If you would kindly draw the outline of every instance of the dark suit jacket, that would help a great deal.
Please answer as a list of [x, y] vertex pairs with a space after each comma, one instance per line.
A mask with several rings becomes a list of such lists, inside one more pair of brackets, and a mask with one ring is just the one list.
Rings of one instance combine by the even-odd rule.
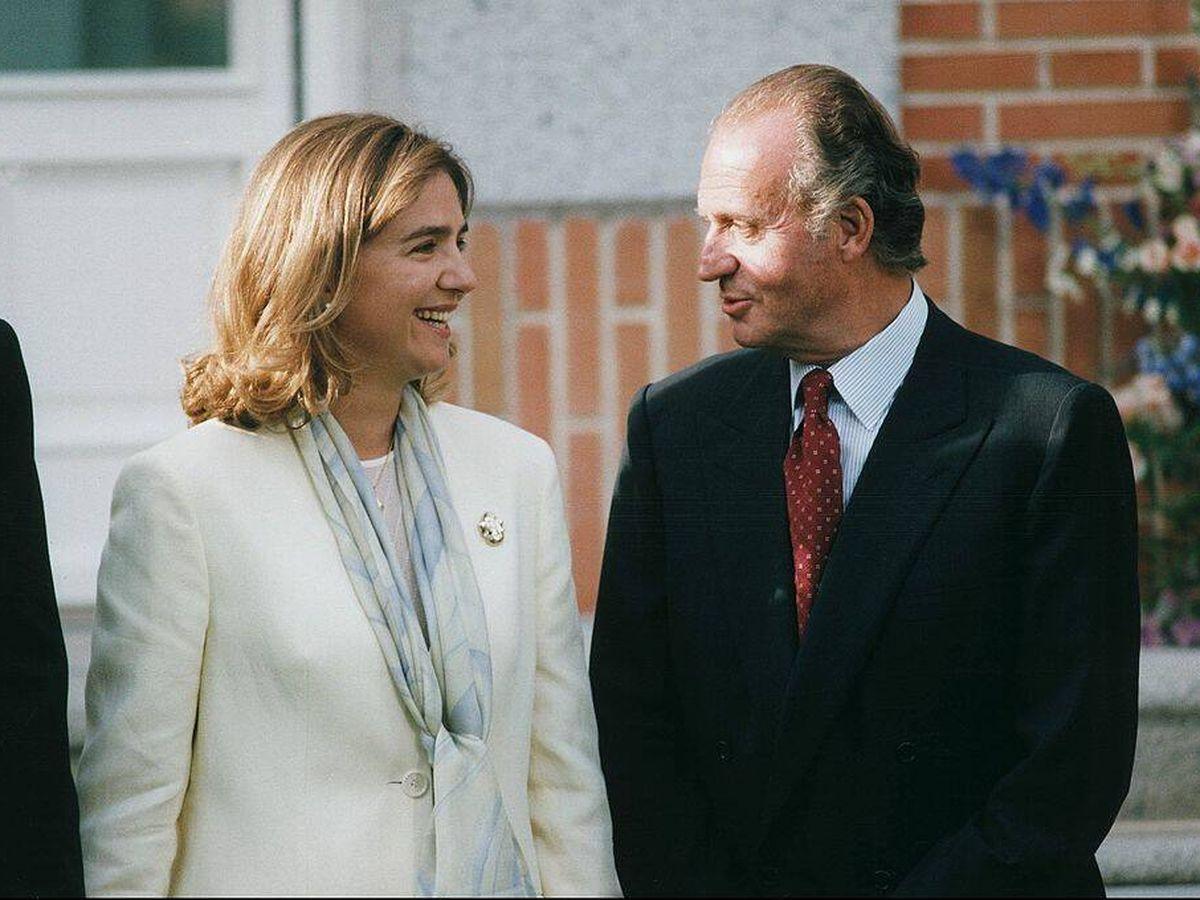
[[33, 424], [30, 390], [16, 336], [8, 324], [0, 320], [0, 613], [4, 619], [0, 629], [0, 895], [82, 896], [83, 886], [76, 794], [70, 771], [66, 715], [67, 660], [51, 576], [41, 495], [33, 456]]
[[1135, 500], [1129, 454], [1116, 408], [1107, 392], [1029, 354], [969, 333], [933, 307], [917, 355], [871, 450], [834, 542], [805, 637], [798, 647], [782, 463], [791, 428], [788, 364], [762, 351], [739, 351], [709, 360], [640, 391], [629, 414], [627, 444], [611, 512], [592, 647], [591, 671], [619, 873], [627, 894], [1102, 894], [1094, 854], [1127, 792], [1135, 740], [1138, 637]]

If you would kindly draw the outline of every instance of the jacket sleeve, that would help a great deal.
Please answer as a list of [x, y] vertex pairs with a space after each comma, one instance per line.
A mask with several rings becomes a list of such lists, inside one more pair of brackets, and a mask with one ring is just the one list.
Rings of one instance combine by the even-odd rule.
[[528, 792], [532, 831], [544, 896], [621, 896], [613, 861], [610, 817], [598, 755], [595, 718], [588, 686], [583, 637], [572, 578], [571, 555], [560, 484], [553, 458], [547, 449], [545, 463], [546, 476], [541, 498], [537, 585], [537, 640]]
[[85, 880], [89, 895], [166, 895], [177, 847], [177, 821], [188, 783], [202, 658], [208, 618], [209, 593], [206, 563], [198, 526], [185, 494], [149, 456], [135, 457], [120, 475], [114, 493], [110, 530], [99, 573], [96, 617], [86, 695], [87, 737], [79, 769], [79, 783]]
[[904, 895], [949, 896], [976, 893], [983, 884], [1006, 893], [1025, 893], [1027, 884], [1055, 884], [1055, 872], [1088, 864], [1112, 824], [1128, 790], [1136, 735], [1139, 628], [1136, 509], [1131, 463], [1123, 428], [1111, 397], [1096, 385], [1080, 384], [1062, 400], [1048, 439], [1041, 470], [1027, 505], [1023, 550], [1020, 640], [1015, 649], [1016, 730], [1025, 754], [1001, 779], [978, 814], [966, 826], [933, 848], [896, 891]]
[[710, 814], [701, 787], [684, 763], [685, 749], [672, 686], [668, 629], [668, 606], [664, 575], [664, 527], [661, 495], [657, 484], [646, 397], [644, 387], [632, 404], [627, 423], [627, 442], [611, 506], [591, 650], [591, 678], [599, 728], [601, 757], [612, 809], [617, 870], [623, 886], [630, 896], [704, 894], [720, 888], [724, 861], [705, 843]]
[[29, 385], [15, 332], [0, 321], [0, 394], [5, 405], [4, 425], [0, 429], [0, 611], [4, 617], [0, 632], [0, 896], [75, 896], [83, 892], [75, 786], [71, 779], [66, 718], [68, 668], [49, 562], [42, 498], [34, 458], [32, 405]]

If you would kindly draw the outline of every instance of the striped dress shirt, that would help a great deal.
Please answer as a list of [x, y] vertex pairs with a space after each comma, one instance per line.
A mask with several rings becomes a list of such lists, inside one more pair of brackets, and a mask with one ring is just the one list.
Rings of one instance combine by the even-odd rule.
[[[843, 479], [844, 505], [848, 505], [863, 466], [898, 389], [908, 372], [925, 327], [928, 311], [925, 296], [914, 280], [910, 299], [891, 323], [862, 346], [828, 367], [833, 380], [827, 413], [838, 431]], [[791, 397], [795, 398], [802, 378], [817, 366], [790, 360]], [[804, 414], [802, 402], [796, 402], [792, 429], [799, 429]]]

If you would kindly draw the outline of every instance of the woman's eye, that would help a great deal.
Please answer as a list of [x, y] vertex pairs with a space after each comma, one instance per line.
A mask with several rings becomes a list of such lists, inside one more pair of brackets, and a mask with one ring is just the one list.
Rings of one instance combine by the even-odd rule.
[[428, 241], [412, 247], [411, 253], [428, 254], [436, 250], [436, 242], [432, 241]]

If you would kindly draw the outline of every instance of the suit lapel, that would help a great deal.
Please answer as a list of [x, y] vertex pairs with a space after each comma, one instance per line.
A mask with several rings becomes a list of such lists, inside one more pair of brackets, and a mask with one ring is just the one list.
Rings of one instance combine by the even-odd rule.
[[874, 443], [847, 508], [824, 573], [802, 647], [796, 655], [787, 686], [779, 733], [768, 782], [766, 826], [811, 762], [833, 718], [846, 700], [920, 547], [991, 426], [991, 419], [975, 420], [969, 416], [966, 371], [940, 353], [957, 327], [931, 305], [929, 322], [909, 372]]
[[710, 514], [707, 529], [718, 565], [727, 632], [733, 636], [751, 699], [765, 716], [764, 724], [773, 727], [795, 654], [796, 634], [790, 545], [781, 465], [791, 433], [788, 365], [786, 359], [763, 353], [743, 384], [718, 398], [718, 404], [700, 415], [699, 432], [706, 461]]

